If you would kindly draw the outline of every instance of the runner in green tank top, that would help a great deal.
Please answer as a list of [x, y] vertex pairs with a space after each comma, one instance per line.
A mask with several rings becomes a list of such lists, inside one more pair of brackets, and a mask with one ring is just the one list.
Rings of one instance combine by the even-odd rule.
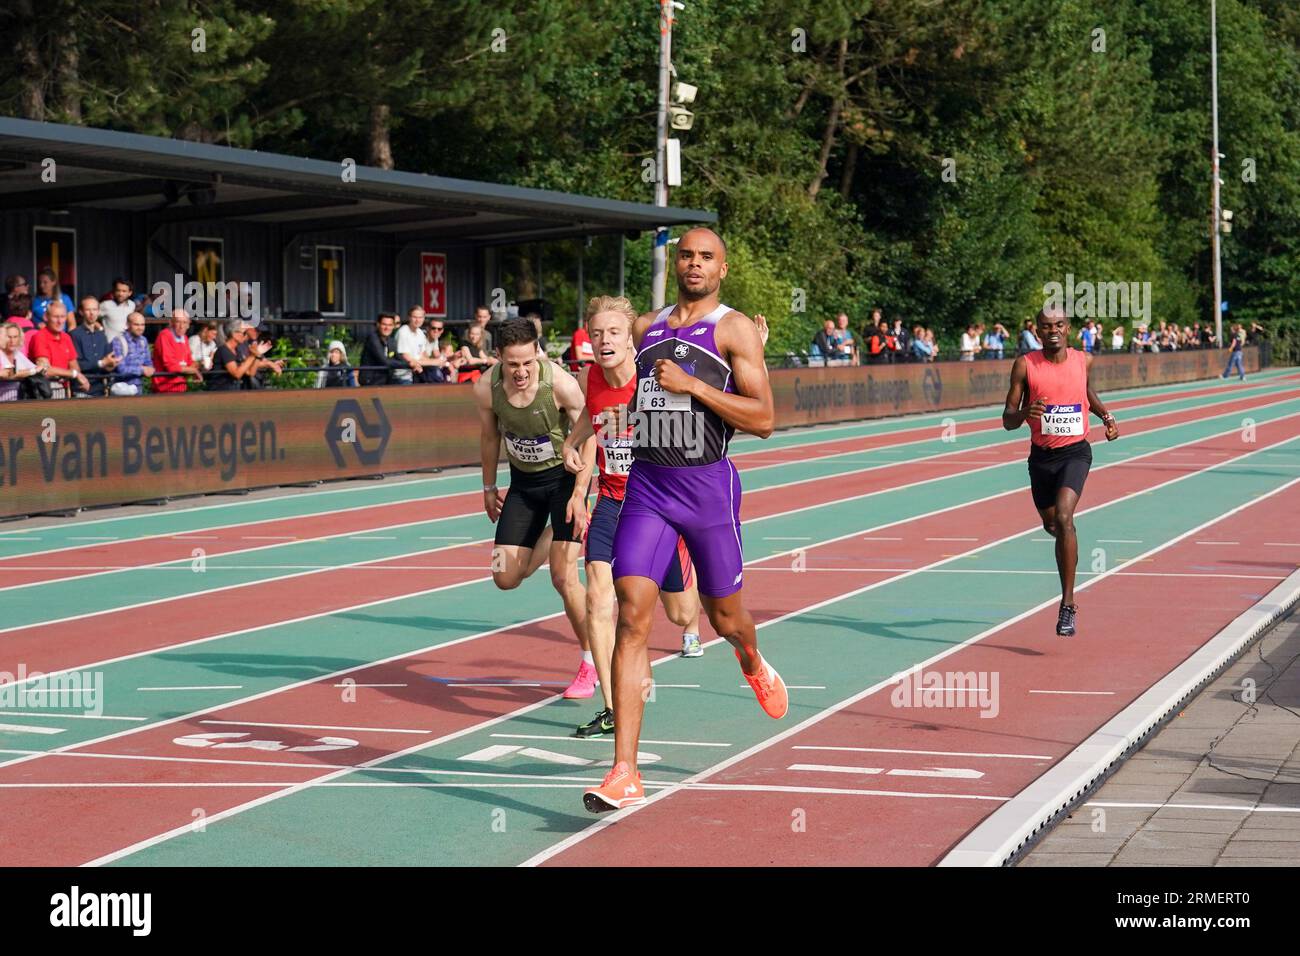
[[[596, 675], [586, 635], [586, 595], [577, 568], [586, 516], [586, 494], [590, 481], [590, 469], [576, 476], [564, 467], [563, 444], [573, 424], [586, 412], [580, 384], [565, 370], [538, 355], [536, 328], [523, 320], [507, 323], [496, 337], [500, 362], [473, 386], [481, 424], [480, 446], [486, 514], [497, 525], [492, 561], [493, 580], [500, 590], [514, 589], [549, 559], [552, 583], [563, 600], [565, 611], [583, 652], [578, 673], [564, 694], [569, 698], [589, 698], [594, 694]], [[508, 493], [500, 490], [495, 483], [503, 441], [511, 472]]]

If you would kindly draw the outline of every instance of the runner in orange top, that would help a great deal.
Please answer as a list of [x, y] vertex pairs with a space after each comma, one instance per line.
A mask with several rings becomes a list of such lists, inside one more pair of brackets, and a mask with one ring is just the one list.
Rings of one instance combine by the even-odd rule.
[[1069, 319], [1062, 310], [1045, 308], [1037, 317], [1037, 333], [1043, 347], [1015, 359], [1002, 419], [1006, 430], [1015, 430], [1028, 421], [1032, 438], [1028, 464], [1033, 499], [1046, 531], [1056, 539], [1055, 550], [1062, 591], [1056, 634], [1067, 637], [1075, 634], [1077, 608], [1073, 600], [1078, 548], [1073, 516], [1092, 462], [1088, 420], [1090, 413], [1096, 413], [1106, 425], [1106, 439], [1113, 440], [1120, 436], [1114, 417], [1107, 411], [1088, 380], [1093, 355], [1069, 348]]
[[[563, 445], [566, 467], [577, 475], [590, 467], [593, 448], [599, 470], [597, 503], [586, 526], [587, 624], [589, 641], [605, 706], [591, 722], [578, 728], [574, 736], [587, 737], [613, 733], [614, 725], [611, 672], [614, 641], [614, 588], [612, 570], [613, 541], [632, 459], [631, 450], [616, 421], [619, 409], [630, 404], [636, 388], [635, 354], [631, 346], [631, 330], [638, 313], [627, 298], [602, 296], [591, 299], [585, 314], [595, 362], [578, 376], [585, 396], [587, 415], [577, 423]], [[699, 633], [700, 603], [689, 553], [679, 536], [676, 560], [670, 562], [661, 587], [661, 598], [669, 620], [682, 628], [682, 657], [703, 656]], [[583, 499], [574, 510], [585, 520], [586, 488], [575, 488], [574, 499]]]

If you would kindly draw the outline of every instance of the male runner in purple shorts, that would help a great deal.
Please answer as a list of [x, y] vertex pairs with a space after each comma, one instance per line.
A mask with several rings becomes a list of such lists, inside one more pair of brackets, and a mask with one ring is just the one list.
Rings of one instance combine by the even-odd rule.
[[644, 703], [642, 693], [650, 673], [647, 642], [652, 614], [668, 564], [676, 558], [678, 537], [684, 539], [695, 566], [699, 592], [713, 628], [733, 646], [744, 675], [766, 714], [779, 720], [789, 708], [786, 687], [778, 673], [759, 655], [755, 625], [742, 600], [743, 561], [739, 522], [741, 491], [738, 475], [725, 453], [736, 428], [766, 439], [772, 432], [774, 415], [760, 328], [745, 315], [719, 303], [719, 286], [727, 271], [725, 243], [708, 228], [688, 230], [679, 240], [675, 260], [678, 293], [676, 305], [638, 317], [633, 332], [637, 369], [635, 407], [627, 412], [633, 458], [613, 546], [612, 568], [619, 605], [612, 674], [615, 727], [615, 763], [601, 786], [585, 791], [584, 804], [591, 812], [603, 812], [645, 802], [636, 763]]

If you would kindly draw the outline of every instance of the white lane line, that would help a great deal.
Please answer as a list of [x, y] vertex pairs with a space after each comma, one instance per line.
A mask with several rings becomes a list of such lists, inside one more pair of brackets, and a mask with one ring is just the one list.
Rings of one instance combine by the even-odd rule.
[[403, 683], [378, 683], [372, 684], [350, 683], [345, 682], [332, 685], [336, 688], [403, 688], [410, 685]]
[[1134, 544], [1139, 544], [1143, 543], [1141, 539], [1097, 539], [1098, 543], [1111, 543]]
[[1030, 690], [1029, 693], [1034, 694], [1065, 695], [1104, 696], [1114, 696], [1115, 692], [1105, 691], [1058, 690], [1052, 689], [1044, 689], [1042, 690]]
[[[895, 681], [886, 678], [858, 693], [827, 707], [779, 733], [762, 741], [727, 759], [688, 778], [683, 784], [695, 784], [765, 750], [886, 688]], [[580, 843], [621, 819], [668, 796], [675, 788], [668, 788], [652, 796], [643, 804], [615, 812], [543, 850], [523, 862], [520, 866], [536, 866]], [[923, 669], [1058, 603], [1058, 598], [1054, 596], [959, 643], [953, 645], [914, 666]], [[1207, 521], [1148, 550], [1143, 558], [1166, 549], [1200, 531], [1283, 492], [1300, 482], [1297, 478], [1226, 511]], [[877, 583], [761, 623], [760, 628], [876, 588]], [[1206, 466], [1203, 470], [1181, 475], [1160, 486], [1164, 488], [1227, 465], [1232, 461], [1248, 459], [1259, 452], [1246, 452], [1237, 458]], [[1140, 558], [1134, 558], [1078, 585], [1075, 590], [1084, 590]], [[1079, 514], [1085, 514], [1146, 493], [1143, 491], [1095, 506]], [[1280, 445], [1296, 441], [1295, 435], [1275, 443]], [[1027, 532], [1020, 532], [1003, 540], [1010, 540]], [[998, 542], [991, 542], [980, 550], [995, 546]], [[189, 827], [182, 827], [173, 833], [183, 832]]]
[[65, 732], [65, 728], [60, 728], [0, 723], [0, 732], [9, 732], [28, 733], [46, 735], [51, 735]]
[[418, 729], [408, 729], [381, 727], [368, 727], [259, 722], [209, 719], [198, 721], [204, 725], [212, 725], [293, 729], [325, 730], [407, 734], [428, 734], [433, 731]]
[[928, 537], [924, 540], [935, 542], [971, 542], [980, 540], [976, 537]]
[[397, 540], [396, 536], [361, 535], [360, 535], [348, 535], [345, 539], [356, 541], [390, 541]]
[[220, 535], [198, 535], [179, 534], [175, 535], [162, 536], [169, 540], [184, 541], [197, 541], [220, 540]]
[[794, 745], [792, 750], [808, 750], [902, 754], [930, 756], [989, 758], [1007, 759], [1052, 760], [1056, 758], [1045, 755], [974, 752], [956, 752], [904, 749], [839, 746], [807, 745]]
[[473, 540], [472, 536], [466, 536], [420, 536], [418, 540], [462, 540], [466, 541]]
[[1194, 542], [1196, 545], [1223, 545], [1236, 546], [1241, 543], [1237, 541], [1211, 541], [1199, 540]]
[[804, 690], [825, 690], [827, 689], [825, 685], [787, 685], [787, 689]]
[[698, 684], [669, 684], [654, 682], [654, 689], [698, 689], [702, 686]]
[[781, 541], [803, 541], [812, 540], [811, 536], [764, 536], [762, 540]]
[[1247, 805], [1154, 803], [1102, 801], [1086, 801], [1086, 806], [1109, 808], [1135, 808], [1139, 809], [1176, 810], [1182, 809], [1197, 810], [1227, 811], [1245, 813], [1300, 813], [1300, 806], [1271, 806]]
[[[504, 733], [493, 733], [489, 737], [504, 739], [515, 739], [540, 740], [593, 742], [614, 744], [613, 737], [603, 737], [579, 738], [557, 735], [539, 735]], [[723, 742], [709, 742], [641, 739], [639, 744], [684, 746], [689, 747], [703, 747], [726, 748], [734, 745]]]
[[160, 691], [192, 691], [215, 690], [232, 690], [243, 689], [243, 685], [194, 685], [190, 686], [174, 686], [140, 687], [136, 688], [137, 691], [159, 692]]
[[[536, 709], [546, 706], [558, 699], [558, 695], [552, 695], [531, 704], [483, 722], [463, 728], [430, 742], [415, 745], [395, 754], [378, 757], [369, 763], [375, 764], [401, 756], [430, 748], [467, 734], [483, 730], [498, 723], [517, 718]], [[189, 823], [120, 849], [91, 862], [86, 865], [103, 865], [131, 855], [144, 849], [167, 841], [183, 833], [190, 832]], [[294, 794], [314, 784], [310, 781], [291, 788], [266, 795], [214, 815], [208, 819], [214, 823], [227, 818], [265, 804]], [[886, 685], [882, 682], [879, 686], [870, 688], [858, 695], [827, 708], [789, 730], [749, 750], [755, 752], [771, 745], [810, 724], [827, 716]], [[1052, 598], [1014, 618], [977, 635], [962, 644], [955, 645], [922, 664], [927, 665], [959, 650], [967, 644], [977, 641], [988, 635], [1050, 606], [1056, 602], [1057, 598]], [[556, 618], [556, 614], [538, 616], [530, 621], [520, 622], [435, 645], [424, 650], [440, 649], [496, 633], [500, 633], [512, 627], [517, 628]], [[600, 828], [602, 824], [596, 824], [594, 828], [589, 827], [551, 847], [527, 861], [523, 865], [534, 865], [551, 856], [582, 840]], [[879, 584], [871, 584], [856, 591], [825, 600], [774, 619], [759, 626], [780, 621], [795, 615], [808, 612], [833, 603], [850, 598], [867, 590], [873, 589]], [[307, 685], [319, 681], [316, 677], [283, 687], [274, 688], [234, 703], [244, 703], [282, 693], [295, 687]], [[341, 676], [349, 672], [378, 666], [408, 657], [413, 653], [422, 653], [418, 650], [394, 655], [390, 658], [352, 667], [329, 676]], [[1296, 479], [1283, 487], [1223, 513], [1214, 520], [1222, 520], [1248, 506], [1279, 492], [1300, 479]], [[1080, 515], [1118, 503], [1148, 492], [1150, 488], [1083, 510]], [[973, 504], [979, 504], [980, 500], [973, 502], [964, 502], [928, 513], [935, 514], [966, 508]], [[1181, 475], [1159, 486], [1163, 488], [1188, 479], [1194, 475], [1204, 473], [1199, 471]], [[696, 775], [697, 778], [717, 772], [741, 758], [738, 757]], [[1151, 550], [1147, 553], [1154, 553], [1197, 531], [1199, 527]], [[902, 519], [867, 531], [881, 530], [886, 527], [901, 525], [922, 516], [914, 516], [910, 518]], [[186, 715], [159, 722], [159, 726], [189, 718], [205, 712], [201, 710]], [[1016, 488], [987, 496], [985, 500], [1020, 493]], [[861, 532], [854, 532], [826, 542], [826, 544], [856, 536]], [[1112, 464], [1126, 464], [1147, 456], [1139, 455]], [[1271, 420], [1269, 423], [1285, 421], [1289, 418], [1297, 417], [1294, 413]], [[1005, 537], [1002, 541], [1009, 541], [1028, 533], [1023, 531]], [[657, 664], [669, 660], [677, 659], [677, 654], [671, 654], [651, 664]], [[1216, 436], [1211, 435], [1189, 440], [1187, 444], [1204, 441]], [[1082, 583], [1076, 590], [1083, 590], [1100, 577]], [[994, 541], [982, 546], [979, 550], [991, 548], [1002, 542]], [[31, 758], [20, 758], [3, 765], [9, 766]], [[1213, 470], [1226, 462], [1206, 466], [1206, 470]], [[1259, 452], [1246, 452], [1240, 458], [1247, 458]], [[1228, 429], [1220, 434], [1234, 434], [1237, 429]], [[1128, 566], [1124, 563], [1116, 565], [1114, 571]], [[1281, 444], [1294, 440], [1294, 438], [1286, 438], [1276, 444]], [[717, 638], [707, 644], [721, 643], [723, 639]], [[386, 603], [388, 599], [367, 603], [376, 604]], [[213, 637], [190, 643], [199, 643], [217, 638]], [[1200, 527], [1207, 527], [1215, 521], [1210, 521]], [[1112, 465], [1104, 465], [1094, 470], [1100, 470]], [[99, 740], [110, 739], [121, 734], [106, 737]], [[326, 616], [323, 614], [309, 615], [309, 617]], [[100, 741], [87, 741], [83, 745]], [[124, 657], [141, 656], [137, 655], [124, 655]], [[616, 816], [629, 811], [620, 811]], [[1151, 453], [1158, 454], [1159, 450]], [[441, 590], [436, 588], [429, 591]], [[267, 627], [274, 625], [263, 625]]]
[[1300, 547], [1300, 543], [1294, 542], [1263, 542], [1267, 546], [1290, 547]]
[[242, 535], [239, 540], [254, 541], [293, 541], [297, 540], [297, 536], [285, 535]]
[[118, 536], [72, 536], [67, 540], [82, 541], [112, 541], [119, 540]]
[[147, 717], [121, 716], [64, 713], [38, 712], [14, 711], [0, 708], [0, 716], [55, 717], [59, 719], [83, 719], [140, 722], [152, 719]]
[[905, 539], [903, 537], [875, 536], [866, 536], [859, 539], [866, 541], [901, 541]]
[[442, 686], [455, 687], [538, 687], [543, 686], [541, 682], [521, 682], [506, 681], [502, 682], [447, 682]]
[[[1147, 410], [1188, 400], [1186, 395], [1204, 385], [1202, 379], [1170, 386], [1137, 387], [1115, 390], [1114, 395], [1121, 396], [1113, 408], [1139, 408]], [[299, 502], [317, 497], [369, 490], [347, 480], [342, 486], [202, 505], [178, 510], [170, 514], [185, 515], [219, 509], [234, 509], [292, 499]], [[882, 427], [848, 437], [888, 436], [941, 422], [942, 417], [958, 417], [958, 424], [983, 422], [985, 414], [995, 412], [1000, 406], [988, 405], [959, 411], [916, 416], [914, 425], [901, 428]], [[331, 510], [335, 514], [394, 504], [408, 504], [407, 489], [412, 486], [476, 478], [472, 473], [456, 470], [451, 473], [432, 477], [396, 481], [384, 488], [397, 496], [391, 501], [380, 501]], [[1297, 376], [1279, 373], [1259, 376], [1258, 383], [1241, 392], [1223, 392], [1223, 402], [1214, 401], [1207, 410], [1257, 390], [1267, 396], [1269, 388], [1286, 383]], [[863, 421], [832, 423], [808, 431], [811, 441], [790, 443], [786, 448], [813, 446], [824, 441], [824, 436], [831, 432], [863, 427]], [[49, 526], [63, 529], [139, 519], [139, 513], [111, 517], [98, 517], [76, 522]], [[40, 537], [17, 537], [22, 528], [14, 531], [0, 531], [0, 545], [10, 541], [40, 541]], [[276, 517], [206, 527], [200, 530], [219, 530], [237, 528], [262, 521], [281, 520]], [[452, 491], [430, 497], [435, 500], [475, 493], [472, 487], [464, 491]], [[122, 540], [137, 541], [176, 536], [162, 532]], [[740, 437], [732, 447], [759, 444], [762, 440]], [[894, 418], [866, 424], [887, 426], [893, 423]], [[1185, 409], [1172, 409], [1156, 415], [1174, 414]], [[732, 457], [740, 457], [755, 453], [738, 451]], [[503, 465], [497, 475], [505, 476], [508, 470]], [[43, 554], [74, 548], [44, 550]], [[1269, 407], [1283, 402], [1274, 402], [1260, 407]], [[312, 513], [290, 517], [311, 517]], [[885, 445], [882, 450], [899, 446]], [[1131, 446], [1139, 450], [1149, 446]]]

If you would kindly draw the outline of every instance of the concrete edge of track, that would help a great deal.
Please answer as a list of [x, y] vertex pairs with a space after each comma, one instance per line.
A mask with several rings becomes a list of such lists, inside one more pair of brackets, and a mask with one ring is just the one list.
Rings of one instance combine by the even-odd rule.
[[1252, 644], [1288, 614], [1300, 601], [1300, 570], [1296, 571], [1225, 627], [1186, 660], [1091, 735], [1053, 767], [974, 828], [939, 861], [938, 866], [1008, 866], [1019, 859], [1060, 820], [1093, 793], [1133, 754]]

